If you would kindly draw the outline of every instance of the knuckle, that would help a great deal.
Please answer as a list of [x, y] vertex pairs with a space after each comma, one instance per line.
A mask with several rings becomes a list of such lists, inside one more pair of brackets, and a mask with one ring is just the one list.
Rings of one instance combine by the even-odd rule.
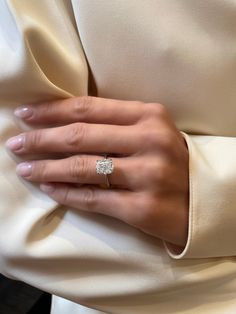
[[42, 181], [47, 181], [47, 170], [46, 163], [44, 162], [39, 161], [33, 164], [32, 174], [32, 177], [39, 178], [41, 182]]
[[173, 130], [165, 129], [160, 130], [157, 125], [150, 125], [150, 127], [143, 128], [141, 138], [143, 145], [147, 148], [152, 150], [155, 149], [161, 150], [166, 152], [171, 153], [175, 144], [177, 140], [176, 134], [175, 134]]
[[174, 160], [178, 154], [179, 150], [178, 147], [179, 139], [177, 135], [174, 131], [170, 130], [164, 130], [160, 131], [157, 127], [153, 126], [155, 127], [139, 129], [141, 130], [135, 133], [138, 134], [138, 146], [141, 151], [148, 151], [155, 152], [159, 154], [169, 160]]
[[86, 209], [91, 210], [95, 209], [96, 203], [96, 193], [94, 188], [85, 188], [83, 194], [83, 203]]
[[81, 180], [81, 178], [85, 179], [88, 175], [89, 166], [88, 165], [88, 159], [85, 157], [79, 156], [75, 156], [77, 157], [72, 157], [68, 158], [70, 159], [69, 165], [70, 163], [69, 169], [69, 173], [70, 177], [75, 179], [77, 180]]
[[72, 147], [76, 147], [79, 145], [81, 146], [83, 142], [83, 139], [85, 135], [85, 123], [75, 123], [71, 125], [70, 125], [67, 133], [65, 141], [67, 145]]
[[69, 173], [69, 177], [70, 177], [76, 180], [80, 178], [81, 173], [80, 172], [81, 162], [79, 157], [70, 157], [69, 160], [69, 165], [68, 169]]
[[42, 130], [34, 130], [26, 135], [25, 142], [25, 148], [27, 149], [31, 149], [36, 147], [39, 146], [42, 141], [43, 134]]
[[77, 115], [86, 114], [92, 107], [93, 97], [91, 96], [82, 96], [80, 97], [76, 97], [74, 100], [73, 105], [74, 113]]

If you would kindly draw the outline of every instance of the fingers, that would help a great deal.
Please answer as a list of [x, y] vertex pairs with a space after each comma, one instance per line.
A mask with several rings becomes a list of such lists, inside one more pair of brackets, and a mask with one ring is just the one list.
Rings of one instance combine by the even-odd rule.
[[36, 104], [23, 106], [16, 109], [15, 114], [29, 123], [40, 124], [57, 124], [58, 122], [61, 124], [67, 124], [77, 122], [97, 123], [106, 124], [129, 125], [134, 124], [142, 115], [144, 105], [140, 102], [134, 101], [125, 101], [101, 98], [95, 97], [85, 96], [83, 97], [75, 97], [63, 100], [50, 101]]
[[132, 126], [122, 126], [99, 124], [75, 123], [70, 125], [53, 128], [33, 130], [26, 133], [21, 134], [16, 137], [12, 138], [6, 143], [7, 147], [17, 154], [42, 153], [90, 153], [104, 153], [131, 154], [137, 151], [138, 147], [137, 142], [134, 138], [138, 138], [136, 129]]
[[[30, 181], [39, 182], [66, 182], [71, 183], [94, 184], [106, 184], [106, 177], [102, 174], [97, 174], [96, 169], [96, 161], [104, 158], [103, 156], [85, 155], [79, 155], [59, 160], [43, 160], [20, 163], [17, 167], [17, 174]], [[134, 180], [131, 175], [134, 174], [134, 166], [130, 158], [112, 158], [114, 169], [112, 173], [108, 175], [109, 181], [111, 185], [117, 185], [130, 188]], [[126, 176], [128, 172], [130, 175]]]
[[134, 192], [124, 190], [114, 189], [116, 190], [98, 188], [93, 186], [87, 187], [82, 187], [76, 188], [69, 185], [58, 183], [51, 185], [40, 185], [41, 190], [48, 194], [52, 198], [56, 201], [61, 204], [80, 209], [86, 211], [99, 213], [114, 217], [128, 223], [132, 221], [134, 214], [134, 208], [138, 208], [138, 204], [135, 204], [135, 199]]

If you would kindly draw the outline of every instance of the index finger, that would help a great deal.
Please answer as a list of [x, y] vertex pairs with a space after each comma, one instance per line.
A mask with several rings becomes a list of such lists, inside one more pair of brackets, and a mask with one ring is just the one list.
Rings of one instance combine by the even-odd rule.
[[74, 97], [66, 99], [52, 101], [48, 101], [35, 104], [31, 104], [19, 107], [15, 111], [15, 115], [23, 119], [28, 123], [39, 124], [67, 124], [77, 122], [124, 125], [131, 125], [137, 122], [142, 116], [144, 105], [144, 103], [136, 101], [127, 101], [87, 96], [81, 97]]

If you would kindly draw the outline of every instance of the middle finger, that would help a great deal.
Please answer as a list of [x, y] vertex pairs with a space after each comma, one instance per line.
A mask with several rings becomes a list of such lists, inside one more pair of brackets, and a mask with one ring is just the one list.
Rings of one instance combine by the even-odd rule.
[[17, 154], [44, 153], [48, 153], [52, 152], [59, 153], [105, 153], [132, 154], [137, 151], [137, 131], [134, 126], [124, 126], [100, 124], [78, 123], [74, 123], [69, 125], [54, 128], [40, 129], [35, 130], [24, 133], [12, 138], [7, 141], [7, 147]]

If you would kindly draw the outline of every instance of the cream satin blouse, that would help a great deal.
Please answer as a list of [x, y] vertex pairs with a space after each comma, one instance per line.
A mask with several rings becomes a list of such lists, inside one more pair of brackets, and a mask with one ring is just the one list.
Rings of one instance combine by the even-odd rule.
[[[8, 277], [23, 281], [55, 295], [52, 308], [54, 314], [76, 313], [155, 314], [201, 313], [214, 314], [236, 314], [236, 0], [17, 0], [0, 0], [0, 271]], [[17, 105], [50, 99], [84, 95], [88, 94], [110, 98], [159, 102], [167, 106], [176, 124], [187, 140], [190, 156], [189, 170], [190, 176], [189, 232], [187, 245], [180, 254], [176, 254], [167, 243], [143, 233], [117, 220], [100, 215], [85, 213], [57, 204], [39, 190], [37, 186], [20, 179], [15, 174], [16, 161], [21, 161], [7, 151], [3, 143], [10, 137], [30, 128], [13, 117], [13, 110]]]

